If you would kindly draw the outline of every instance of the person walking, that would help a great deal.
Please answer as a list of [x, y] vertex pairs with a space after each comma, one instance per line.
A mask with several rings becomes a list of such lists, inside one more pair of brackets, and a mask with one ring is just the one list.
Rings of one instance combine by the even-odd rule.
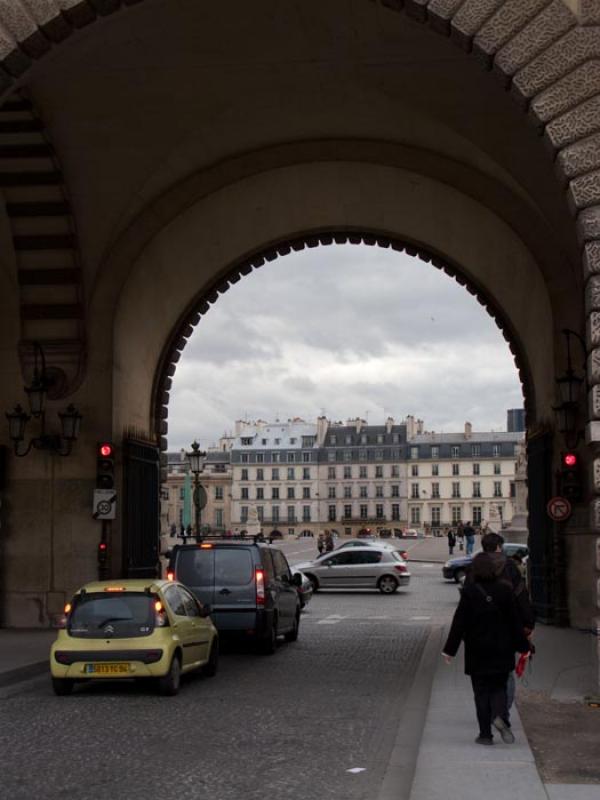
[[321, 555], [322, 555], [325, 550], [325, 543], [323, 534], [322, 532], [318, 534], [317, 543], [317, 548], [320, 556]]
[[464, 550], [464, 537], [463, 526], [462, 522], [459, 522], [456, 529], [456, 535], [459, 546], [459, 550], [462, 551]]
[[456, 544], [456, 536], [453, 529], [449, 529], [447, 535], [449, 554], [453, 556], [453, 551]]
[[[506, 557], [502, 550], [504, 542], [502, 535], [489, 530], [481, 539], [482, 549], [492, 563], [494, 572], [498, 580], [504, 581], [513, 591], [516, 599], [518, 616], [525, 635], [530, 643], [530, 650], [532, 654], [536, 651], [531, 641], [535, 625], [535, 615], [523, 575], [514, 559]], [[507, 703], [503, 719], [510, 728], [510, 710], [514, 702], [516, 688], [515, 673], [513, 669], [509, 674], [507, 685]], [[467, 573], [467, 582], [473, 582], [473, 575]]]
[[330, 531], [326, 530], [324, 539], [325, 541], [325, 552], [329, 552], [333, 551], [334, 547], [334, 543], [333, 538]]
[[467, 521], [463, 529], [463, 533], [465, 538], [466, 546], [466, 555], [472, 555], [474, 547], [475, 539], [475, 530], [471, 525], [470, 521]]
[[504, 743], [514, 743], [514, 735], [504, 719], [508, 676], [515, 666], [515, 651], [529, 653], [529, 644], [518, 615], [516, 599], [512, 588], [504, 581], [498, 579], [492, 561], [485, 552], [474, 557], [471, 572], [472, 581], [465, 583], [442, 654], [446, 663], [450, 664], [464, 641], [464, 671], [471, 678], [479, 730], [475, 743], [483, 745], [493, 745], [492, 724], [499, 732]]

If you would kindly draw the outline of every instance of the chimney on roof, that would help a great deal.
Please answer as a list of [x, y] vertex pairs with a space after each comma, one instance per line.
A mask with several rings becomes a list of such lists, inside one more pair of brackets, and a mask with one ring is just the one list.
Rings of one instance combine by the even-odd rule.
[[389, 435], [392, 431], [392, 428], [394, 424], [394, 419], [391, 417], [389, 415], [386, 421], [386, 430]]
[[416, 421], [417, 429], [417, 434], [421, 435], [424, 431], [424, 424], [423, 420], [420, 419]]
[[318, 447], [323, 446], [327, 432], [328, 427], [329, 423], [326, 417], [324, 415], [317, 418], [317, 440], [316, 442]]
[[464, 431], [464, 435], [465, 439], [470, 439], [472, 435], [472, 427], [471, 423], [467, 421], [466, 423], [465, 421]]

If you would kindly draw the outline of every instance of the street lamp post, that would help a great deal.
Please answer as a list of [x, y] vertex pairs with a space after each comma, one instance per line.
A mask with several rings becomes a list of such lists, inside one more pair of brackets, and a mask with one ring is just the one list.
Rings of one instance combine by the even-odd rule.
[[201, 509], [201, 489], [199, 475], [202, 468], [202, 462], [206, 455], [206, 452], [200, 450], [199, 442], [194, 441], [191, 446], [192, 450], [187, 454], [190, 464], [190, 469], [194, 476], [194, 489], [193, 498], [195, 514], [195, 538], [198, 543], [201, 539], [200, 527]]

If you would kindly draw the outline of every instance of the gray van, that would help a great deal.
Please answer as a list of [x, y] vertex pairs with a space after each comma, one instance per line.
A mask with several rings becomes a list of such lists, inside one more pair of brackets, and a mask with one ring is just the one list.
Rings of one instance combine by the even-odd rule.
[[167, 574], [168, 579], [180, 581], [193, 592], [203, 605], [210, 605], [212, 621], [220, 633], [247, 636], [254, 639], [259, 650], [265, 653], [275, 653], [277, 636], [283, 635], [286, 641], [294, 641], [298, 638], [300, 615], [300, 601], [297, 589], [298, 579], [293, 575], [282, 551], [263, 543], [243, 541], [237, 542], [222, 540], [175, 546], [171, 552]]

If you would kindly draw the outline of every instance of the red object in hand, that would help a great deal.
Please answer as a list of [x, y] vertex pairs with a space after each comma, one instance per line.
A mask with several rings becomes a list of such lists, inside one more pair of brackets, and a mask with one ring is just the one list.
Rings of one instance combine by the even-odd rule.
[[522, 677], [524, 673], [527, 662], [529, 658], [529, 652], [523, 653], [520, 656], [515, 669], [515, 672], [518, 677]]

